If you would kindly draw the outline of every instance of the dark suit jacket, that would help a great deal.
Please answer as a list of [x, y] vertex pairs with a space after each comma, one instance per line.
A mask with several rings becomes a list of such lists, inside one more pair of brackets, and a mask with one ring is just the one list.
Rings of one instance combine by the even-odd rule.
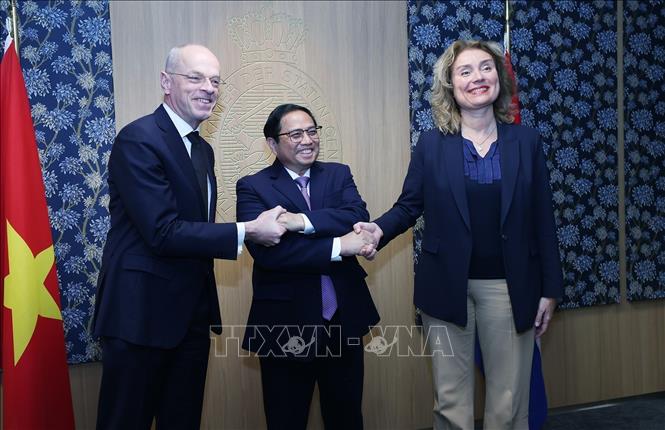
[[[428, 315], [463, 326], [467, 324], [466, 299], [472, 241], [463, 168], [463, 145], [460, 134], [444, 135], [438, 130], [431, 130], [422, 134], [413, 153], [401, 195], [393, 207], [376, 221], [384, 233], [380, 247], [413, 225], [420, 215], [424, 215], [425, 225], [422, 240], [422, 250], [415, 274], [414, 304]], [[499, 124], [498, 133], [501, 155], [501, 232], [505, 269], [516, 329], [522, 333], [533, 326], [540, 297], [561, 298], [563, 293], [563, 278], [556, 237], [550, 185], [540, 136], [535, 130], [524, 126]]]
[[235, 224], [215, 224], [207, 221], [213, 219], [216, 202], [216, 182], [213, 169], [214, 155], [210, 145], [205, 145], [209, 159], [208, 174], [212, 187], [210, 213], [203, 206], [192, 163], [181, 137], [165, 110], [161, 105], [154, 113], [141, 118], [124, 127], [115, 139], [108, 165], [111, 227], [107, 237], [99, 278], [95, 312], [94, 335], [119, 338], [136, 344], [164, 348], [174, 347], [184, 337], [193, 318], [196, 305], [204, 293], [210, 297], [210, 324], [220, 326], [221, 322], [213, 271], [213, 258], [235, 259], [237, 255], [237, 229]]
[[[355, 257], [343, 257], [342, 262], [331, 262], [332, 238], [341, 236], [352, 230], [354, 223], [370, 219], [365, 204], [360, 197], [348, 166], [336, 163], [315, 162], [310, 169], [310, 199], [313, 210], [309, 210], [297, 185], [277, 159], [274, 164], [253, 175], [240, 179], [237, 184], [237, 219], [241, 221], [253, 219], [263, 211], [278, 205], [293, 213], [304, 213], [315, 227], [315, 233], [310, 235], [288, 231], [277, 246], [269, 247], [245, 243], [254, 260], [253, 271], [253, 299], [242, 348], [259, 353], [264, 340], [274, 345], [281, 333], [277, 329], [270, 331], [275, 326], [303, 327], [323, 324], [321, 296], [321, 274], [332, 277], [338, 301], [338, 311], [343, 333], [347, 337], [359, 337], [367, 333], [370, 327], [378, 322], [379, 317], [364, 279], [367, 275]], [[254, 331], [256, 326], [268, 327], [268, 331], [258, 335]], [[307, 342], [311, 336], [307, 334], [302, 336]]]

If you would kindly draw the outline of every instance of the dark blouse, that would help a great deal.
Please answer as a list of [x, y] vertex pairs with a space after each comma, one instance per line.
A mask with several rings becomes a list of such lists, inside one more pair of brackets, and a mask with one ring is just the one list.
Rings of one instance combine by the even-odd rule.
[[505, 275], [500, 227], [501, 195], [500, 142], [498, 141], [492, 143], [485, 157], [480, 157], [472, 142], [463, 138], [464, 166], [465, 183], [468, 202], [472, 237], [472, 253], [469, 274], [469, 279], [504, 279]]
[[501, 179], [500, 158], [500, 153], [498, 141], [492, 143], [485, 157], [480, 157], [473, 144], [470, 140], [463, 138], [464, 146], [464, 175], [480, 184], [490, 184], [494, 181]]

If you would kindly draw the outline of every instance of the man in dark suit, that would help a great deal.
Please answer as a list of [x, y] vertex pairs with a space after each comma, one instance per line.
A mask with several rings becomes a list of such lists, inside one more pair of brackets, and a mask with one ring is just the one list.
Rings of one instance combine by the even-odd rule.
[[209, 117], [218, 97], [221, 83], [219, 61], [207, 48], [197, 45], [184, 45], [171, 49], [160, 79], [165, 101], [154, 113], [136, 120], [122, 129], [115, 140], [108, 165], [111, 227], [107, 237], [99, 278], [93, 334], [102, 338], [103, 368], [97, 424], [98, 429], [149, 429], [154, 417], [158, 428], [199, 429], [210, 340], [210, 327], [216, 333], [221, 333], [221, 322], [213, 269], [213, 258], [236, 259], [245, 239], [266, 246], [277, 244], [285, 229], [275, 220], [284, 210], [276, 207], [245, 223], [214, 224], [217, 191], [212, 147], [197, 135], [200, 123]]
[[364, 279], [367, 275], [355, 258], [360, 249], [371, 242], [371, 234], [351, 232], [354, 223], [368, 220], [369, 216], [364, 202], [359, 195], [348, 166], [336, 163], [318, 162], [320, 129], [310, 111], [302, 106], [288, 104], [278, 106], [270, 115], [264, 127], [264, 135], [276, 159], [274, 163], [256, 174], [242, 178], [237, 184], [237, 216], [239, 220], [250, 219], [270, 207], [280, 206], [288, 210], [278, 218], [288, 230], [277, 247], [248, 243], [249, 252], [254, 257], [253, 276], [253, 299], [242, 348], [255, 352], [259, 357], [261, 366], [264, 406], [269, 429], [305, 429], [314, 386], [318, 381], [323, 419], [327, 429], [362, 429], [363, 348], [361, 338], [380, 320]]

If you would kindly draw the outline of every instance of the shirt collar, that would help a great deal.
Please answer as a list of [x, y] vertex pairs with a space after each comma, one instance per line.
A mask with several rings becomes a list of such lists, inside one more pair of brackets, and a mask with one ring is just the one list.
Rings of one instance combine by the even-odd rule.
[[[287, 172], [291, 177], [294, 180], [302, 175], [299, 175], [295, 172], [291, 170], [284, 166], [284, 167]], [[310, 177], [310, 172], [311, 168], [308, 168], [307, 170], [302, 176]]]
[[491, 159], [498, 150], [499, 141], [498, 139], [492, 142], [489, 147], [485, 157], [481, 157], [477, 151], [472, 141], [462, 137], [462, 140], [465, 146], [465, 152], [464, 150], [465, 157], [472, 161], [476, 159], [484, 158]]
[[194, 129], [174, 111], [165, 103], [162, 104], [168, 115], [178, 131], [181, 138], [186, 136], [193, 131], [197, 131], [198, 133], [200, 126]]

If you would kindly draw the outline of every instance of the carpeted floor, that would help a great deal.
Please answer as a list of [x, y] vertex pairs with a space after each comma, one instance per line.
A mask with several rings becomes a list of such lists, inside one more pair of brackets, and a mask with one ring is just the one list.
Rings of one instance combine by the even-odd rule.
[[579, 405], [574, 407], [555, 409], [550, 410], [544, 429], [546, 430], [665, 430], [665, 392], [619, 399], [588, 405]]
[[[650, 394], [595, 403], [570, 407], [550, 409], [547, 420], [542, 430], [665, 430], [665, 392]], [[483, 424], [480, 420], [475, 422], [475, 430], [483, 430]]]

